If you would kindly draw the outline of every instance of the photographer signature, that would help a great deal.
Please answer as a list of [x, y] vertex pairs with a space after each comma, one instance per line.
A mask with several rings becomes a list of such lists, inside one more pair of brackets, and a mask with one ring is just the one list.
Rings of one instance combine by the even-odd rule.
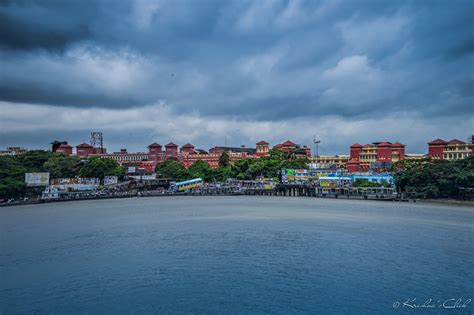
[[422, 302], [418, 302], [416, 298], [409, 298], [404, 301], [397, 301], [393, 303], [393, 308], [406, 308], [410, 309], [423, 308], [428, 308], [426, 309], [432, 308], [455, 309], [464, 309], [468, 307], [471, 302], [471, 299], [464, 300], [461, 298], [455, 299], [457, 298], [452, 298], [444, 300], [434, 300], [430, 298]]

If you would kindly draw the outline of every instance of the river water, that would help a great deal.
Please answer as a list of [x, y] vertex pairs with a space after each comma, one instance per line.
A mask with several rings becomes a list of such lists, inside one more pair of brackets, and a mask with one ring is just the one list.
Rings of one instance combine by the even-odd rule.
[[[165, 197], [83, 201], [0, 208], [0, 313], [111, 314], [134, 313], [177, 314], [188, 313], [235, 314], [258, 313], [285, 314], [438, 314], [474, 314], [474, 301], [455, 310], [439, 307], [443, 303], [449, 307], [455, 299], [474, 299], [474, 208], [416, 203], [406, 203], [285, 197], [217, 197]], [[415, 299], [407, 304], [436, 304], [433, 308], [412, 309], [401, 303]]]

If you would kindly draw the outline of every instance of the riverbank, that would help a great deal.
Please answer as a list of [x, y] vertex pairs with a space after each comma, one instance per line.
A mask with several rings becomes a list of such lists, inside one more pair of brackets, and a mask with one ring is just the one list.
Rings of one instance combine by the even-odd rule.
[[[164, 197], [193, 196], [197, 197], [208, 196], [247, 196], [247, 194], [221, 194], [207, 195], [188, 193], [161, 193], [159, 194], [135, 194], [123, 195], [101, 196], [95, 196], [79, 198], [48, 200], [37, 200], [19, 201], [11, 203], [6, 203], [0, 204], [0, 207], [5, 207], [25, 205], [31, 205], [49, 203], [55, 203], [88, 200], [118, 199], [130, 198], [153, 197]], [[431, 204], [441, 204], [459, 206], [467, 206], [474, 207], [474, 201], [466, 200], [444, 199], [411, 199], [402, 201], [407, 202], [417, 202]], [[370, 200], [379, 201], [387, 201], [398, 202], [401, 200], [368, 199], [360, 198], [343, 198], [345, 197], [337, 198], [330, 196], [318, 196], [314, 197], [300, 196], [299, 197], [324, 199], [361, 200], [372, 201]], [[282, 197], [294, 198], [299, 196], [279, 196]]]

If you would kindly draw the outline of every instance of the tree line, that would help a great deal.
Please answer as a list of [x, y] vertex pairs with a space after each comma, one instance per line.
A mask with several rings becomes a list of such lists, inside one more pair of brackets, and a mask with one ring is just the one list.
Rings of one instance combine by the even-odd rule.
[[470, 156], [468, 158], [450, 161], [446, 160], [423, 159], [417, 160], [403, 160], [396, 163], [393, 168], [395, 183], [400, 192], [408, 193], [418, 198], [457, 198], [459, 193], [459, 188], [474, 188], [474, 157]]
[[123, 177], [125, 174], [125, 169], [112, 159], [89, 158], [82, 158], [60, 154], [42, 150], [32, 150], [20, 155], [14, 156], [0, 156], [0, 198], [10, 198], [23, 196], [29, 192], [36, 193], [43, 188], [27, 188], [24, 181], [25, 177], [25, 173], [46, 172], [50, 172], [50, 178], [71, 178], [77, 176], [88, 178], [93, 177], [103, 180], [105, 176], [114, 176]]
[[[36, 188], [27, 188], [24, 179], [25, 173], [32, 172], [50, 172], [50, 178], [93, 177], [103, 180], [105, 176], [117, 176], [122, 179], [125, 175], [125, 169], [112, 159], [84, 158], [63, 155], [41, 150], [33, 150], [17, 156], [0, 156], [0, 198], [7, 198], [23, 196], [28, 192], [35, 192]], [[469, 157], [465, 159], [452, 161], [427, 159], [411, 160], [403, 160], [395, 163], [392, 170], [396, 186], [399, 191], [409, 193], [418, 198], [457, 198], [460, 187], [474, 188], [474, 157]], [[229, 178], [235, 178], [239, 180], [251, 180], [261, 177], [279, 179], [281, 168], [307, 168], [308, 158], [297, 158], [293, 153], [285, 153], [278, 149], [272, 149], [267, 157], [255, 159], [251, 158], [238, 160], [231, 164], [229, 155], [225, 152], [219, 157], [219, 168], [212, 168], [207, 162], [199, 160], [187, 169], [177, 160], [169, 159], [159, 164], [156, 168], [158, 177], [180, 181], [199, 177], [208, 182], [221, 182]], [[363, 187], [369, 184], [359, 181], [354, 185]]]
[[228, 178], [234, 178], [240, 180], [252, 180], [261, 177], [278, 179], [282, 168], [306, 168], [309, 161], [307, 158], [296, 157], [293, 153], [285, 153], [278, 149], [271, 149], [268, 157], [256, 158], [251, 158], [238, 160], [231, 164], [229, 156], [227, 152], [223, 152], [219, 159], [219, 168], [212, 168], [206, 161], [198, 160], [187, 169], [176, 159], [169, 159], [157, 165], [156, 170], [158, 176], [162, 178], [168, 178], [180, 181], [195, 178], [201, 178], [208, 182], [220, 182], [224, 181]]

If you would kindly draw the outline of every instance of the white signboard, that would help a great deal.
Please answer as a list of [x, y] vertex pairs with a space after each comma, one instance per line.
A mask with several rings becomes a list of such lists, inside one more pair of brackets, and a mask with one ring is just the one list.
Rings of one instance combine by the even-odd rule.
[[127, 173], [135, 173], [136, 171], [136, 167], [128, 167], [128, 169]]
[[98, 187], [100, 182], [99, 178], [83, 178], [78, 177], [74, 178], [60, 178], [52, 179], [50, 187], [52, 188], [56, 188], [60, 190], [68, 190], [70, 189], [75, 191], [90, 190], [94, 190]]
[[45, 172], [47, 173], [25, 173], [25, 182], [28, 187], [48, 186], [49, 182], [50, 172]]
[[118, 182], [118, 177], [116, 176], [105, 176], [104, 179], [104, 185], [110, 185], [117, 184]]

